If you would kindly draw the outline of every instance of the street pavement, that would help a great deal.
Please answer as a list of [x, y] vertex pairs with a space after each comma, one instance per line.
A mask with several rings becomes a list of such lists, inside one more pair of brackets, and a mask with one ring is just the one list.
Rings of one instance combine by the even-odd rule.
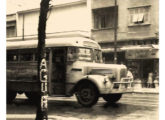
[[[109, 104], [106, 102], [101, 98], [99, 100], [97, 104], [91, 108], [84, 108], [80, 105], [78, 104], [76, 99], [73, 97], [68, 98], [64, 97], [59, 97], [49, 98], [49, 103], [48, 108], [49, 106], [48, 116], [50, 120], [81, 120], [132, 120], [158, 120], [159, 104], [159, 94], [140, 94], [134, 93], [132, 94], [124, 94], [120, 101], [118, 103], [114, 104]], [[8, 104], [7, 107], [7, 120], [34, 120], [35, 118], [36, 109], [35, 105], [32, 104], [28, 102], [28, 101], [24, 95], [17, 95], [17, 99], [15, 100], [13, 104]]]

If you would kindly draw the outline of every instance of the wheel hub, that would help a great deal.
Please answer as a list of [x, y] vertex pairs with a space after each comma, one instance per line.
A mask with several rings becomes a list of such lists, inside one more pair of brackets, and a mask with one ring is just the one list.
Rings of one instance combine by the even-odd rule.
[[91, 90], [89, 89], [82, 89], [80, 95], [82, 99], [86, 101], [90, 101], [92, 98]]

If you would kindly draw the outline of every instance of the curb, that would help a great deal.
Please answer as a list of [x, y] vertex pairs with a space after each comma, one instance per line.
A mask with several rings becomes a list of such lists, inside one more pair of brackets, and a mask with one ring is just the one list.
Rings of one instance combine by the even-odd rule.
[[133, 90], [133, 93], [146, 94], [159, 94], [159, 89], [151, 89], [153, 90], [147, 89], [139, 89], [137, 90]]
[[132, 93], [141, 94], [159, 94], [159, 92], [143, 92], [135, 91]]

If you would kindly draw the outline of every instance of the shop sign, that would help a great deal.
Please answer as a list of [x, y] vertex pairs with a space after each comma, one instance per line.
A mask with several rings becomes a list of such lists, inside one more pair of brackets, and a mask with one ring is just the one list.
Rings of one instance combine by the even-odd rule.
[[125, 57], [127, 58], [125, 59], [154, 59], [159, 58], [158, 53], [158, 49], [152, 49], [148, 50], [132, 50], [126, 51]]

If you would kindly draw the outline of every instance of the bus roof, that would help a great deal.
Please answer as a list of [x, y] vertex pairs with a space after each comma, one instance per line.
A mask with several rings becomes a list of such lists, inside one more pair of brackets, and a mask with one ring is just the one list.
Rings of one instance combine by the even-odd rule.
[[[101, 49], [97, 42], [94, 41], [88, 38], [82, 37], [63, 37], [65, 38], [60, 38], [46, 39], [46, 47], [62, 47], [71, 46], [84, 47], [88, 47], [92, 48]], [[19, 41], [7, 42], [7, 50], [16, 49], [24, 49], [33, 48], [37, 48], [38, 40], [29, 40], [27, 41]]]

